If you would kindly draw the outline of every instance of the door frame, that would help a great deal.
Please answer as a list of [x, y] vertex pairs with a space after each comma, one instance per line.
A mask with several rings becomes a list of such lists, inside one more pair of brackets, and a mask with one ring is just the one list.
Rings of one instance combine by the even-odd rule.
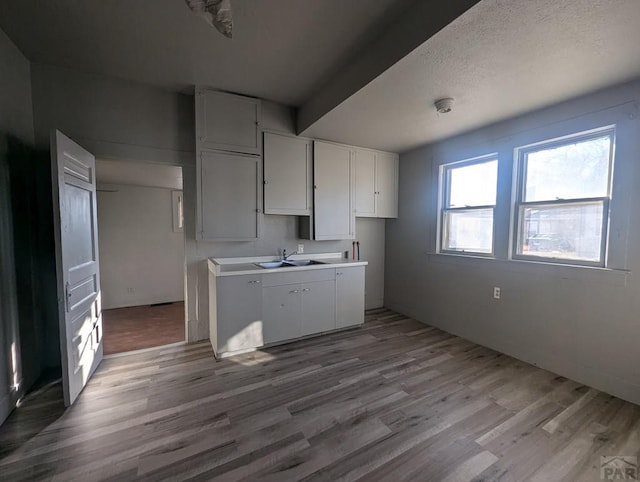
[[[141, 165], [148, 165], [176, 167], [181, 169], [183, 185], [182, 191], [183, 195], [183, 242], [184, 248], [183, 281], [184, 303], [184, 343], [190, 343], [189, 337], [191, 329], [189, 321], [189, 306], [188, 302], [189, 298], [188, 290], [189, 290], [188, 278], [189, 276], [188, 267], [187, 230], [191, 227], [186, 220], [191, 218], [191, 212], [186, 209], [185, 196], [185, 169], [192, 167], [196, 167], [184, 163], [174, 162], [156, 162], [145, 160], [121, 157], [113, 156], [100, 156], [96, 155], [96, 158], [107, 161], [124, 162]], [[105, 355], [105, 357], [112, 357], [140, 351], [135, 349], [134, 351]], [[170, 346], [170, 344], [161, 346]], [[190, 340], [195, 342], [195, 333], [194, 340]]]

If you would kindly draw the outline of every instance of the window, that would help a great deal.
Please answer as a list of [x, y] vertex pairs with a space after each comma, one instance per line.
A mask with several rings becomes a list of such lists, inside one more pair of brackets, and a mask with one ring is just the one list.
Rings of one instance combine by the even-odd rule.
[[551, 141], [517, 149], [518, 167], [518, 189], [516, 205], [516, 222], [515, 257], [557, 260], [570, 263], [604, 266], [605, 259], [615, 131], [613, 127], [593, 132], [581, 134], [560, 140]]
[[495, 156], [480, 158], [448, 164], [441, 166], [441, 188], [442, 196], [440, 250], [444, 252], [459, 252], [489, 255], [493, 254], [494, 210], [496, 202], [497, 178], [497, 170], [498, 162]]

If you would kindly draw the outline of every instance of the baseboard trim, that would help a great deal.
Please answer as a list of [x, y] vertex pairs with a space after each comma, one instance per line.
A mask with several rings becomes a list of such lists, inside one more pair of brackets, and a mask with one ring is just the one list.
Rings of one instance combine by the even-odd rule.
[[614, 375], [579, 364], [567, 359], [558, 357], [551, 353], [536, 351], [525, 352], [507, 340], [495, 340], [491, 341], [469, 336], [468, 334], [452, 330], [435, 322], [423, 320], [421, 316], [412, 309], [396, 303], [391, 302], [386, 305], [390, 309], [426, 325], [435, 327], [451, 334], [540, 368], [565, 377], [637, 405], [640, 405], [640, 385], [631, 383]]

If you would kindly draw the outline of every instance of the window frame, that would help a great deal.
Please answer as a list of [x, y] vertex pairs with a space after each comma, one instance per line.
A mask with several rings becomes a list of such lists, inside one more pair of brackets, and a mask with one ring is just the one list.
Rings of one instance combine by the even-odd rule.
[[[475, 157], [462, 160], [444, 163], [439, 166], [440, 171], [438, 180], [439, 184], [438, 209], [438, 253], [449, 254], [464, 256], [473, 256], [491, 258], [495, 258], [495, 249], [496, 227], [495, 216], [498, 199], [498, 181], [496, 178], [495, 195], [495, 204], [491, 205], [466, 206], [458, 207], [447, 207], [450, 201], [451, 185], [451, 171], [454, 169], [495, 161], [497, 173], [499, 173], [499, 157], [497, 152], [489, 154]], [[477, 251], [447, 249], [445, 246], [445, 237], [447, 233], [445, 218], [447, 212], [463, 212], [487, 210], [491, 208], [492, 220], [492, 231], [491, 250], [489, 253]]]
[[[612, 197], [616, 134], [616, 125], [606, 126], [518, 147], [514, 148], [514, 180], [511, 224], [512, 239], [511, 246], [511, 259], [523, 261], [605, 268], [607, 264], [609, 244], [610, 209]], [[542, 201], [523, 201], [526, 190], [528, 153], [559, 147], [599, 138], [610, 136], [609, 160], [607, 186], [607, 196], [596, 197], [561, 199]], [[569, 205], [593, 204], [602, 202], [602, 223], [600, 243], [600, 253], [598, 261], [547, 256], [528, 255], [519, 252], [523, 239], [524, 209], [537, 206], [550, 207]]]

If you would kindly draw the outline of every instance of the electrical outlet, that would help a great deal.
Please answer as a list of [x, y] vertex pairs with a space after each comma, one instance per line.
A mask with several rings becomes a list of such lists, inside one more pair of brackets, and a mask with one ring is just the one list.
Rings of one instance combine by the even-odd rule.
[[299, 254], [303, 254], [304, 252], [304, 244], [300, 243], [302, 244], [298, 244], [297, 251]]
[[130, 287], [128, 289], [127, 287], [127, 291], [128, 293], [132, 293], [134, 292], [134, 288]]
[[500, 299], [501, 297], [501, 288], [499, 287], [494, 287], [493, 290], [493, 298], [496, 299]]

